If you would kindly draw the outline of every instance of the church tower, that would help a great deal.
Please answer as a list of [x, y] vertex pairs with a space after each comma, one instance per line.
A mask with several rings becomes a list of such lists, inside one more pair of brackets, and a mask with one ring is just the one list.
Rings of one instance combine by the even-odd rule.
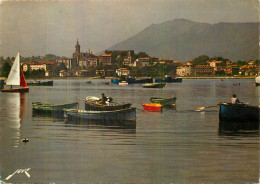
[[77, 38], [77, 44], [75, 45], [76, 51], [74, 52], [79, 54], [80, 52], [80, 46]]

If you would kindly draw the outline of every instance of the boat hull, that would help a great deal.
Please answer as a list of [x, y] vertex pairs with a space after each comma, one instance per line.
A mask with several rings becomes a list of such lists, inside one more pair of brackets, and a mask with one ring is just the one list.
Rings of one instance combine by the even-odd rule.
[[128, 108], [132, 105], [129, 103], [124, 104], [112, 105], [104, 105], [93, 102], [87, 101], [85, 103], [85, 110], [100, 111], [110, 111], [124, 109]]
[[3, 88], [5, 89], [1, 89], [1, 92], [18, 93], [16, 92], [20, 93], [24, 93], [29, 92], [29, 88], [14, 88], [10, 89], [12, 88], [7, 89]]
[[181, 83], [182, 82], [182, 78], [177, 78], [165, 77], [165, 79], [160, 79], [156, 78], [155, 81], [156, 82], [161, 82], [172, 83], [176, 82], [177, 84], [178, 82]]
[[129, 108], [125, 109], [110, 111], [94, 111], [76, 110], [65, 110], [65, 117], [66, 117], [68, 121], [85, 121], [90, 120], [109, 121], [131, 121], [135, 122], [136, 120], [136, 108]]
[[53, 86], [53, 81], [33, 81], [35, 82], [31, 82], [27, 83], [27, 85], [32, 86]]
[[220, 121], [227, 121], [248, 122], [259, 122], [259, 118], [260, 108], [256, 106], [254, 106], [243, 104], [233, 104], [223, 103], [218, 105], [220, 105], [219, 113], [219, 117]]
[[165, 87], [166, 83], [147, 83], [149, 84], [145, 84], [144, 83], [143, 88], [161, 88]]
[[33, 108], [33, 114], [37, 114], [50, 115], [58, 115], [63, 117], [64, 115], [64, 109], [76, 109], [78, 105], [78, 102], [66, 104], [54, 105], [56, 104], [46, 104], [39, 102], [34, 102], [33, 104], [32, 102]]
[[156, 112], [162, 111], [162, 105], [157, 103], [153, 104], [142, 104], [142, 105], [144, 109], [144, 110], [151, 111], [156, 111], [154, 112], [158, 111]]
[[176, 99], [176, 97], [172, 98], [165, 99], [163, 98], [154, 97], [150, 98], [150, 101], [153, 103], [158, 103], [164, 106], [171, 105], [175, 105], [177, 97]]
[[255, 86], [260, 86], [260, 83], [255, 83]]

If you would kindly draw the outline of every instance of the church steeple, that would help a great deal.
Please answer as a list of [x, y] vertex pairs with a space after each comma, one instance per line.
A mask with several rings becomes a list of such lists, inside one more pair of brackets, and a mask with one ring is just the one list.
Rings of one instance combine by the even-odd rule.
[[76, 49], [75, 53], [80, 53], [80, 46], [78, 41], [78, 37], [77, 40], [77, 44], [75, 46]]

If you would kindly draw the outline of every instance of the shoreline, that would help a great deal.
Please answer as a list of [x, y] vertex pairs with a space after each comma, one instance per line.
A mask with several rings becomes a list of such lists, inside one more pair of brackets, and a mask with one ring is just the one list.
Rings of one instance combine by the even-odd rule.
[[[244, 77], [238, 76], [204, 76], [206, 77], [199, 76], [195, 77], [197, 76], [190, 77], [192, 76], [183, 76], [178, 78], [189, 79], [255, 79], [255, 76], [248, 76]], [[101, 79], [103, 78], [91, 77], [50, 77], [48, 78], [27, 78], [26, 80], [58, 80], [90, 80], [97, 79]], [[118, 77], [106, 77], [102, 79], [109, 79], [116, 78]], [[8, 78], [0, 77], [0, 80], [5, 80]], [[145, 77], [137, 77], [137, 79], [141, 79]], [[156, 78], [155, 76], [154, 78]]]

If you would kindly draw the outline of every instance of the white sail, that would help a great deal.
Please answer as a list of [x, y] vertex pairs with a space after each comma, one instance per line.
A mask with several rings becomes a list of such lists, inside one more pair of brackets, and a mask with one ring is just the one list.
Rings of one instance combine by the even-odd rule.
[[255, 78], [255, 82], [260, 84], [260, 76], [258, 76]]
[[7, 85], [20, 85], [20, 54], [18, 51], [18, 53], [13, 64], [7, 79], [6, 84]]

